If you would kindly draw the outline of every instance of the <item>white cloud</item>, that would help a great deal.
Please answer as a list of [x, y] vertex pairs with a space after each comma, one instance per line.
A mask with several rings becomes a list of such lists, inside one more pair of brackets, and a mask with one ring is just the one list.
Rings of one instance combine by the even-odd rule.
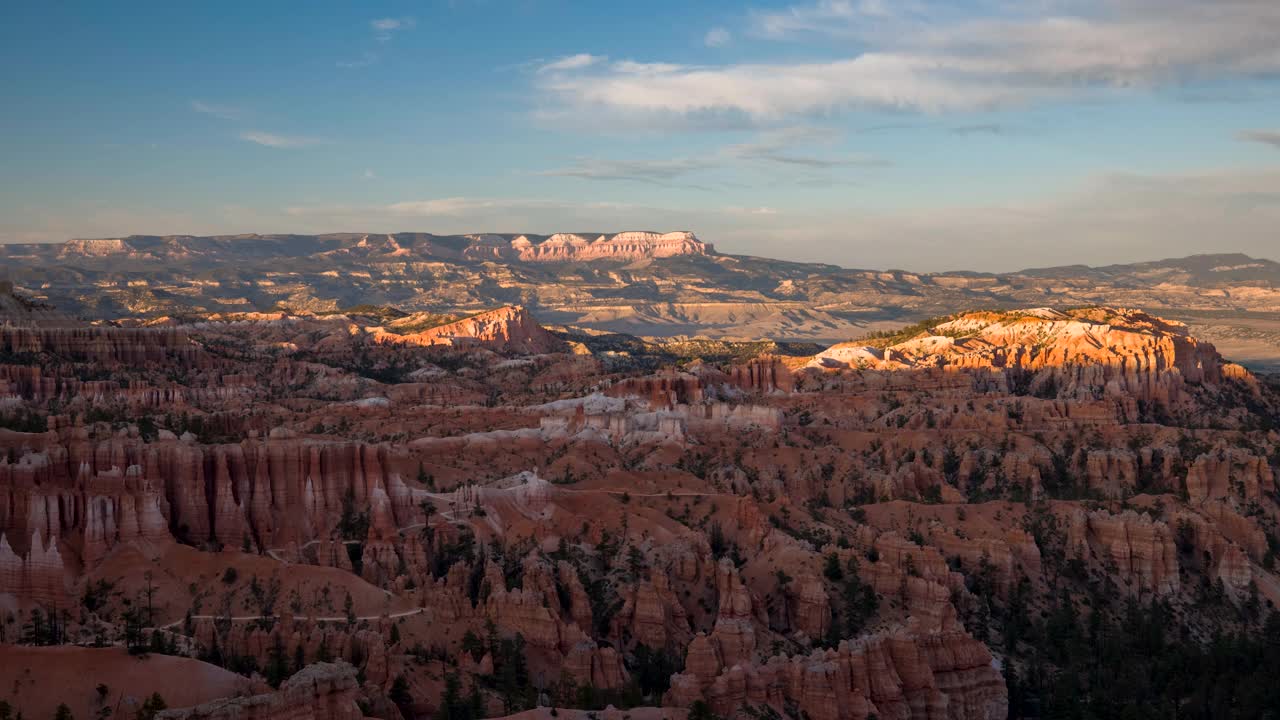
[[1267, 144], [1275, 147], [1280, 148], [1280, 130], [1246, 130], [1237, 134], [1238, 139], [1245, 141]]
[[191, 100], [190, 105], [191, 109], [196, 112], [209, 115], [226, 120], [238, 120], [243, 118], [246, 114], [244, 110], [234, 106], [207, 102], [199, 100]]
[[751, 64], [711, 68], [668, 66], [662, 71], [644, 74], [617, 72], [608, 73], [554, 73], [541, 87], [561, 101], [591, 109], [613, 110], [622, 113], [743, 113], [758, 120], [776, 120], [788, 115], [823, 113], [851, 106], [864, 105], [929, 111], [968, 110], [1005, 104], [1036, 91], [1034, 87], [995, 86], [973, 80], [938, 77], [934, 62], [899, 56], [867, 54], [854, 59], [835, 62], [785, 65]]
[[785, 41], [810, 32], [857, 39], [858, 53], [827, 61], [800, 63], [750, 63], [703, 67], [647, 62], [642, 66], [661, 69], [635, 74], [624, 62], [605, 67], [590, 63], [544, 66], [541, 88], [558, 103], [589, 110], [694, 116], [739, 113], [758, 121], [862, 107], [892, 108], [928, 112], [968, 111], [1073, 97], [1088, 92], [1127, 90], [1226, 77], [1257, 76], [1280, 71], [1280, 3], [1269, 0], [1059, 0], [1046, 3], [979, 3], [986, 13], [977, 19], [962, 17], [944, 3], [826, 0], [782, 12], [753, 16], [757, 33]]
[[612, 69], [618, 73], [632, 75], [649, 75], [673, 72], [681, 69], [680, 65], [669, 63], [642, 63], [628, 60], [614, 63]]
[[241, 133], [240, 139], [271, 148], [297, 148], [323, 144], [323, 140], [311, 137], [286, 135], [257, 131], [248, 131]]
[[730, 44], [732, 39], [731, 33], [726, 29], [722, 27], [716, 27], [709, 30], [704, 37], [704, 43], [707, 47], [718, 48], [724, 47]]
[[566, 56], [542, 65], [538, 70], [539, 73], [552, 73], [585, 69], [605, 60], [605, 56], [599, 56], [586, 53], [580, 53], [574, 55]]
[[767, 12], [756, 11], [752, 15], [754, 28], [758, 33], [770, 37], [780, 37], [802, 32], [851, 34], [858, 24], [865, 26], [868, 21], [890, 17], [892, 13], [881, 0], [864, 0], [860, 3], [849, 0], [820, 0], [814, 4], [793, 6], [781, 11]]

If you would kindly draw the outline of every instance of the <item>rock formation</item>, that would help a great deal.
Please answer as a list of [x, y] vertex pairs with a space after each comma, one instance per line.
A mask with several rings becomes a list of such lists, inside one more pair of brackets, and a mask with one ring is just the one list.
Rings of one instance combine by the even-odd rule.
[[517, 351], [531, 353], [551, 352], [561, 347], [562, 343], [534, 321], [528, 311], [519, 306], [508, 306], [468, 317], [417, 332], [398, 333], [375, 329], [374, 341], [391, 344], [421, 346], [445, 346], [457, 348], [481, 347], [501, 351]]
[[356, 669], [344, 663], [318, 663], [307, 667], [284, 682], [279, 691], [246, 697], [220, 700], [192, 707], [162, 711], [156, 716], [162, 720], [357, 720], [363, 716], [357, 703]]

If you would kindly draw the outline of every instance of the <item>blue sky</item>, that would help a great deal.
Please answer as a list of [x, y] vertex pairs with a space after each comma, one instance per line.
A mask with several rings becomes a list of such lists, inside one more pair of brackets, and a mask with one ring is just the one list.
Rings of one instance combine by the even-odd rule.
[[1211, 251], [1242, 251], [1280, 259], [1280, 49], [1280, 4], [1269, 0], [968, 0], [810, 0], [806, 2], [576, 2], [549, 0], [449, 0], [367, 3], [316, 1], [304, 3], [9, 3], [0, 32], [4, 111], [0, 113], [0, 241], [46, 241], [131, 234], [360, 231], [527, 232], [691, 229], [724, 251], [869, 267], [1006, 269], [1066, 262], [1108, 263]]

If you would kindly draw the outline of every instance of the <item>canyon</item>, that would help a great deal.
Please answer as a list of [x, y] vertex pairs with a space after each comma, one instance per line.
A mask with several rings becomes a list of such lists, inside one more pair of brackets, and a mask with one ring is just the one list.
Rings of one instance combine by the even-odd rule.
[[[330, 720], [506, 717], [971, 720], [1052, 715], [1065, 701], [1195, 712], [1216, 706], [1189, 684], [1169, 683], [1144, 696], [1118, 672], [1077, 673], [1087, 648], [1117, 647], [1134, 627], [1159, 626], [1160, 655], [1191, 654], [1231, 637], [1279, 638], [1280, 395], [1270, 380], [1158, 308], [1074, 302], [1095, 292], [1130, 298], [1126, 270], [1110, 269], [1103, 291], [1079, 285], [1048, 302], [1017, 284], [1056, 274], [1031, 271], [1000, 289], [979, 276], [868, 275], [778, 262], [770, 277], [684, 233], [549, 236], [370, 235], [136, 238], [0, 248], [14, 280], [0, 287], [0, 699], [29, 718], [50, 716], [63, 703], [80, 719], [124, 712], [169, 720]], [[636, 292], [669, 299], [667, 319], [706, 322], [674, 303], [727, 295], [839, 333], [835, 344], [751, 331], [755, 315], [731, 313], [749, 339], [628, 335], [621, 305], [643, 313]], [[936, 311], [958, 297], [990, 303], [909, 324], [851, 320], [841, 294], [871, 283], [887, 306], [911, 285], [912, 311]], [[1218, 270], [1180, 269], [1204, 307], [1218, 307], [1205, 273], [1253, 284], [1258, 309], [1276, 301], [1266, 266]], [[130, 285], [124, 265], [167, 268], [165, 277]], [[600, 323], [570, 322], [568, 307], [590, 307]], [[258, 269], [300, 257], [290, 277]], [[1248, 715], [1242, 690], [1231, 710]]]

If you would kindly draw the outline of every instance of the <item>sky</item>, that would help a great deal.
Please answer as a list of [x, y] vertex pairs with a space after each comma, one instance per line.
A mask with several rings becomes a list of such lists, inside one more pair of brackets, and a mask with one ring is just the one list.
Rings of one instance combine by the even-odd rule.
[[421, 0], [417, 2], [11, 2], [0, 21], [0, 242], [58, 242], [74, 237], [258, 232], [590, 232], [691, 230], [725, 252], [871, 268], [998, 271], [1068, 263], [1108, 264], [1214, 251], [1280, 258], [1280, 2], [1265, 0], [802, 0], [798, 2], [534, 0]]

